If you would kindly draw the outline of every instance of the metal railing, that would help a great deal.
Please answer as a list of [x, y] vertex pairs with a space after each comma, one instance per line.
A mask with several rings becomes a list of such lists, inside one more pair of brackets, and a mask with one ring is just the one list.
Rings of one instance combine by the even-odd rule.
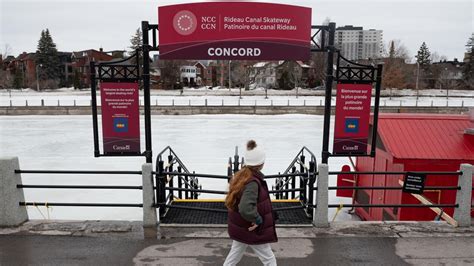
[[[317, 162], [316, 157], [307, 147], [303, 147], [297, 154], [284, 172], [275, 180], [275, 184], [273, 187], [275, 191], [276, 199], [299, 199], [308, 216], [311, 217], [314, 203], [314, 186], [317, 176]], [[308, 167], [306, 164], [306, 158], [305, 151], [309, 157]], [[300, 192], [297, 197], [296, 192]]]
[[[212, 96], [207, 99], [199, 99], [203, 96], [190, 96], [196, 99], [181, 99], [179, 96], [174, 99], [159, 99], [156, 97], [150, 101], [152, 106], [168, 107], [184, 107], [188, 106], [197, 107], [243, 107], [247, 106], [260, 107], [283, 107], [287, 106], [296, 107], [324, 107], [324, 101], [321, 96], [300, 96], [300, 98], [282, 99], [251, 99], [255, 96], [247, 96], [243, 99], [238, 99], [239, 96], [231, 96], [237, 99], [228, 98], [225, 99], [218, 96]], [[404, 99], [400, 97], [395, 97], [391, 99], [382, 98], [380, 102], [380, 107], [459, 107], [473, 107], [474, 101], [467, 99], [458, 99], [453, 97], [449, 100], [443, 99], [434, 100], [421, 98], [417, 100], [409, 99]], [[90, 107], [92, 103], [89, 96], [87, 98], [67, 99], [16, 99], [0, 102], [0, 107]], [[140, 106], [144, 106], [143, 101], [140, 101]], [[334, 99], [330, 105], [335, 106]], [[274, 97], [281, 97], [278, 94]]]
[[[107, 171], [99, 170], [25, 170], [17, 169], [13, 172], [17, 174], [65, 174], [70, 175], [81, 174], [100, 175], [104, 174], [111, 175], [141, 175], [142, 171], [123, 171], [105, 170]], [[17, 184], [17, 188], [26, 189], [91, 189], [98, 190], [96, 189], [113, 190], [143, 190], [142, 186], [129, 186], [107, 185], [49, 185], [27, 184]], [[58, 206], [81, 207], [143, 207], [143, 203], [105, 203], [89, 202], [85, 203], [71, 202], [48, 202], [50, 201], [38, 202], [25, 201], [18, 204], [21, 206]]]
[[[244, 164], [244, 158], [239, 157], [237, 147], [233, 160], [230, 157], [227, 171], [228, 175], [220, 175], [190, 172], [185, 168], [183, 163], [170, 147], [166, 147], [157, 157], [157, 166], [156, 171], [152, 173], [156, 178], [156, 207], [161, 208], [160, 216], [165, 217], [169, 209], [175, 208], [180, 209], [196, 210], [216, 212], [227, 212], [227, 210], [175, 205], [171, 204], [174, 199], [183, 199], [183, 194], [185, 199], [197, 199], [201, 193], [208, 194], [227, 195], [227, 191], [223, 190], [213, 190], [203, 189], [199, 183], [197, 178], [206, 178], [230, 181], [232, 177]], [[266, 175], [263, 179], [276, 179], [275, 184], [282, 184], [273, 187], [268, 193], [275, 194], [277, 199], [283, 199], [285, 194], [287, 200], [291, 194], [294, 199], [300, 199], [301, 206], [296, 206], [275, 208], [274, 211], [290, 210], [295, 209], [303, 209], [307, 211], [309, 218], [312, 208], [311, 204], [313, 203], [312, 190], [307, 184], [314, 185], [316, 165], [316, 159], [313, 153], [303, 146], [284, 174]], [[310, 155], [310, 159], [309, 166], [305, 166], [305, 152]], [[169, 152], [166, 165], [164, 164], [163, 157], [166, 152]], [[291, 171], [297, 163], [301, 171]], [[284, 180], [295, 180], [286, 184], [280, 183]], [[178, 165], [177, 170], [174, 170], [174, 165]], [[178, 180], [176, 188], [174, 179]], [[187, 180], [192, 181], [192, 183], [184, 182]], [[300, 194], [296, 198], [296, 193]], [[298, 184], [297, 179], [301, 180]], [[177, 197], [174, 193], [177, 192]]]

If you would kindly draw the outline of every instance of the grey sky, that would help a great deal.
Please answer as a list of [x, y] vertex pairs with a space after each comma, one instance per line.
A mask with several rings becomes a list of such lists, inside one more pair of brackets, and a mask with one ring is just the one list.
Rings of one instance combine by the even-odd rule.
[[[142, 20], [147, 20], [151, 23], [157, 23], [157, 6], [198, 1], [184, 1], [154, 0], [150, 1], [136, 0], [121, 1], [61, 0], [37, 1], [29, 0], [0, 0], [0, 18], [1, 22], [0, 51], [4, 52], [6, 43], [11, 47], [11, 53], [16, 55], [23, 51], [34, 52], [42, 29], [49, 28], [55, 42], [60, 51], [75, 51], [102, 47], [106, 50], [127, 49], [130, 37], [139, 26]], [[307, 6], [312, 8], [313, 24], [321, 24], [327, 16], [339, 26], [348, 24], [384, 30], [384, 42], [394, 39], [400, 39], [407, 47], [411, 56], [415, 55], [422, 42], [426, 42], [430, 50], [451, 59], [455, 57], [462, 60], [467, 40], [473, 31], [474, 25], [473, 19], [474, 7], [472, 0], [437, 1], [419, 0], [373, 0], [367, 1], [313, 0], [289, 1], [277, 0], [272, 2]]]

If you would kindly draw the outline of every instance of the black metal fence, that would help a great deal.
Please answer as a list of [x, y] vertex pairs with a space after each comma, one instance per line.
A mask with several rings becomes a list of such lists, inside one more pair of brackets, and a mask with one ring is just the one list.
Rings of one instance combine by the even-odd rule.
[[[28, 184], [18, 184], [16, 188], [29, 189], [80, 189], [99, 190], [97, 189], [106, 190], [142, 190], [142, 186], [129, 186], [107, 185], [50, 185]], [[104, 203], [90, 202], [86, 203], [70, 202], [48, 202], [50, 201], [36, 202], [27, 201], [23, 202], [19, 202], [19, 206], [58, 206], [81, 207], [143, 207], [143, 203]], [[75, 175], [80, 174], [101, 175], [105, 174], [110, 175], [142, 175], [142, 171], [118, 171], [80, 170], [23, 170], [17, 169], [14, 173], [21, 174], [60, 174]]]

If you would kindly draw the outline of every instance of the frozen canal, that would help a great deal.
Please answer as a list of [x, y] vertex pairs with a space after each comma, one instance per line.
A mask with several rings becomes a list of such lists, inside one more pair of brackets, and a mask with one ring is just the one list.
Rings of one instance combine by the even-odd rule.
[[[264, 173], [273, 174], [284, 171], [301, 147], [306, 146], [315, 153], [319, 164], [321, 150], [323, 117], [307, 115], [249, 116], [243, 115], [200, 115], [196, 116], [152, 116], [152, 124], [154, 156], [168, 145], [172, 147], [190, 171], [201, 173], [226, 174], [228, 158], [234, 154], [234, 149], [237, 144], [241, 151], [247, 139], [253, 138], [265, 148], [267, 156]], [[96, 170], [141, 170], [141, 165], [144, 161], [144, 157], [111, 157], [93, 158], [92, 120], [90, 116], [2, 116], [0, 120], [0, 156], [19, 156], [21, 169]], [[141, 191], [115, 190], [107, 190], [25, 189], [26, 200], [41, 202], [79, 202], [142, 203]], [[48, 212], [44, 206], [37, 208], [29, 206], [28, 211], [31, 219], [40, 219], [48, 216], [52, 219], [97, 219], [120, 220], [141, 220], [143, 211], [139, 208], [94, 208], [72, 207], [52, 207]], [[51, 175], [23, 174], [23, 184], [121, 185], [141, 185], [141, 175]], [[223, 180], [213, 180], [200, 178], [200, 182], [205, 189], [227, 189], [227, 182]], [[347, 158], [330, 158], [330, 170], [339, 170], [342, 165], [348, 163]], [[335, 191], [330, 191], [330, 203], [349, 203], [351, 199], [335, 197]], [[340, 212], [336, 220], [354, 218], [344, 212]], [[200, 198], [223, 197], [218, 195], [201, 194]], [[330, 185], [335, 185], [337, 177], [331, 176]], [[333, 217], [334, 209], [330, 209], [329, 219]], [[274, 184], [272, 179], [268, 185]], [[141, 124], [143, 130], [143, 120]]]

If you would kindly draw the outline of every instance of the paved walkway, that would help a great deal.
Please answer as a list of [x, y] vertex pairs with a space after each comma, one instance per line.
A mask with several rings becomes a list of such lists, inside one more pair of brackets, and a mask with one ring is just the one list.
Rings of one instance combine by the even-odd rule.
[[[20, 228], [8, 229], [0, 229], [0, 265], [174, 265], [222, 265], [232, 242], [226, 237], [226, 229], [221, 227], [162, 227], [157, 237], [145, 239], [139, 223], [111, 222], [29, 222]], [[474, 228], [453, 228], [445, 224], [426, 223], [421, 225], [416, 223], [398, 224], [376, 223], [342, 223], [333, 225], [328, 229], [316, 229], [308, 227], [298, 228], [278, 228], [280, 241], [272, 245], [279, 265], [406, 265], [410, 264], [421, 265], [445, 264], [450, 265], [474, 265]], [[249, 249], [239, 265], [262, 265]]]

